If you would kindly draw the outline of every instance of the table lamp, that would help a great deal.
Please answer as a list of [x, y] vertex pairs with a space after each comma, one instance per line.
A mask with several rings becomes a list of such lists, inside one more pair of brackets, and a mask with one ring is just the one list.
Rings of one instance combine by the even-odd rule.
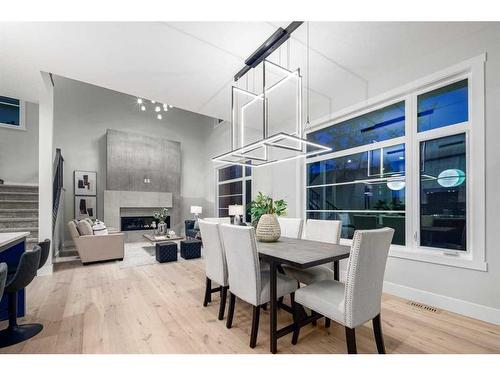
[[229, 216], [234, 216], [234, 224], [236, 225], [240, 225], [242, 221], [241, 217], [244, 213], [244, 209], [242, 205], [230, 205], [228, 206]]
[[202, 211], [202, 207], [200, 206], [191, 206], [190, 209], [191, 213], [195, 215], [194, 216], [195, 220], [197, 220], [200, 213], [201, 215]]

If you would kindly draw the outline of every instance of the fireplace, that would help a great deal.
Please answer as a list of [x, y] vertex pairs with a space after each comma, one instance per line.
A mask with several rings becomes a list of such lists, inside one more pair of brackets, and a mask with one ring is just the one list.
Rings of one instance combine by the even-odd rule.
[[[121, 216], [121, 231], [128, 231], [149, 230], [153, 229], [152, 223], [155, 222], [158, 224], [158, 220], [157, 220], [152, 216]], [[167, 228], [170, 228], [170, 216], [167, 216], [165, 223], [167, 224]]]

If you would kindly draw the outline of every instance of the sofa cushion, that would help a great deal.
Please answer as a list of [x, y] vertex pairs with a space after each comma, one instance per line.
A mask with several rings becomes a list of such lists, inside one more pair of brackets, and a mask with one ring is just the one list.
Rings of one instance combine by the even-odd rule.
[[77, 227], [78, 231], [81, 236], [89, 235], [93, 235], [93, 231], [91, 225], [85, 220], [81, 220], [80, 222], [79, 220]]
[[77, 229], [77, 223], [75, 223], [75, 220], [71, 220], [73, 221], [68, 222], [68, 229], [73, 240], [79, 237], [80, 235]]

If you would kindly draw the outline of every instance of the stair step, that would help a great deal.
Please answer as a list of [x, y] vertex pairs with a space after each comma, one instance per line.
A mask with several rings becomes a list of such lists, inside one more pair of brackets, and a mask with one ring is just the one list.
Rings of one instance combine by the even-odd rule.
[[33, 227], [37, 227], [38, 225], [38, 220], [35, 216], [35, 218], [4, 218], [0, 217], [0, 229], [3, 228], [16, 228]]
[[17, 227], [13, 228], [0, 228], [0, 233], [19, 232], [29, 232], [33, 234], [35, 231], [37, 234], [38, 230], [38, 227]]
[[16, 208], [23, 209], [34, 209], [38, 208], [38, 201], [28, 200], [0, 200], [0, 209]]
[[0, 217], [3, 218], [38, 218], [38, 209], [23, 209], [9, 208], [7, 209], [0, 209]]
[[34, 185], [33, 186], [29, 185], [18, 185], [4, 184], [0, 184], [0, 192], [25, 192], [38, 193], [38, 186]]
[[0, 190], [0, 201], [9, 200], [21, 200], [26, 201], [24, 200], [33, 201], [38, 201], [38, 193], [26, 192], [9, 192], [11, 191], [5, 192]]

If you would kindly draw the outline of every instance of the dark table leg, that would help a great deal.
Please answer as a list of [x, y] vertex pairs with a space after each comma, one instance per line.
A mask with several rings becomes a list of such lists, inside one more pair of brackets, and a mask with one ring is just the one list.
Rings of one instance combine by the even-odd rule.
[[334, 280], [339, 281], [339, 261], [337, 260], [336, 261], [335, 260], [333, 264], [334, 266]]
[[270, 263], [270, 339], [270, 350], [274, 355], [277, 351], [277, 297], [277, 276], [276, 274], [277, 270], [277, 266], [276, 262], [272, 261]]

